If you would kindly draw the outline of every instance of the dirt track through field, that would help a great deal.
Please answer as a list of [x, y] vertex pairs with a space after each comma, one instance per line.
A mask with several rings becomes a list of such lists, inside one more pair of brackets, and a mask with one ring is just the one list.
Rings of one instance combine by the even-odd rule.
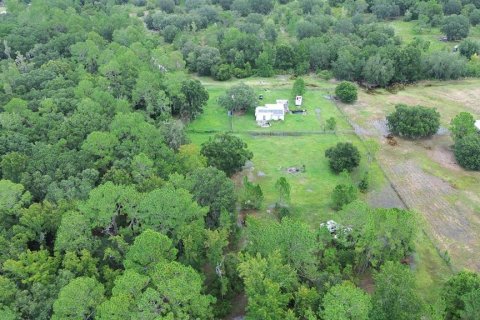
[[422, 213], [428, 223], [427, 231], [436, 241], [441, 252], [448, 251], [454, 266], [458, 269], [466, 267], [480, 271], [480, 241], [477, 231], [480, 226], [479, 218], [471, 209], [461, 206], [455, 199], [459, 198], [459, 192], [448, 183], [426, 172], [420, 168], [411, 160], [399, 163], [398, 158], [382, 154], [378, 159], [385, 171], [394, 184], [396, 189], [409, 208]]
[[[462, 200], [468, 197], [473, 203], [480, 204], [480, 199], [475, 195], [467, 196], [467, 191], [457, 189], [448, 182], [423, 169], [413, 158], [416, 152], [421, 152], [433, 156], [446, 167], [452, 170], [463, 170], [453, 163], [450, 157], [445, 156], [439, 159], [438, 152], [448, 152], [437, 147], [429, 151], [425, 151], [414, 142], [401, 140], [401, 146], [392, 147], [385, 143], [386, 127], [382, 118], [378, 115], [366, 122], [368, 127], [362, 127], [353, 120], [360, 116], [353, 106], [337, 106], [345, 115], [359, 137], [364, 140], [373, 138], [378, 140], [382, 145], [377, 156], [377, 160], [391, 184], [369, 199], [373, 206], [384, 205], [402, 208], [397, 198], [400, 198], [403, 205], [422, 214], [426, 221], [425, 231], [433, 240], [440, 254], [447, 252], [450, 257], [453, 268], [457, 270], [468, 269], [480, 271], [480, 217], [479, 212], [475, 212], [474, 206], [465, 205]], [[392, 194], [391, 189], [396, 193]]]

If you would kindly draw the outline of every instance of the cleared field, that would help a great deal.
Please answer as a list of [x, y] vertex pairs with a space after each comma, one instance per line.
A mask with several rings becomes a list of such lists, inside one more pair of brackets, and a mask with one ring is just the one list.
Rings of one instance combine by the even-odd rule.
[[[421, 29], [417, 27], [417, 21], [410, 21], [408, 22], [400, 20], [396, 20], [385, 23], [394, 28], [395, 34], [399, 36], [404, 42], [410, 42], [416, 38], [430, 43], [429, 48], [429, 52], [445, 50], [449, 51], [453, 50], [454, 46], [459, 44], [459, 41], [453, 41], [445, 42], [440, 40], [444, 35], [438, 27]], [[469, 38], [480, 40], [480, 26], [476, 26], [470, 28]]]
[[[377, 158], [403, 199], [409, 207], [422, 213], [426, 220], [426, 230], [435, 240], [435, 244], [441, 252], [447, 251], [456, 270], [467, 268], [480, 271], [480, 173], [465, 171], [456, 164], [451, 148], [453, 143], [446, 128], [453, 117], [461, 111], [468, 111], [479, 117], [480, 107], [477, 102], [480, 97], [480, 80], [466, 80], [453, 82], [427, 82], [418, 84], [394, 94], [383, 90], [370, 94], [362, 92], [357, 104], [341, 107], [358, 126], [360, 134], [370, 137], [376, 137], [382, 145]], [[432, 139], [417, 141], [398, 140], [398, 145], [393, 147], [387, 144], [384, 138], [386, 132], [385, 115], [392, 111], [396, 103], [405, 103], [411, 105], [419, 104], [429, 107], [436, 107], [441, 114], [442, 130]]]
[[[304, 102], [301, 108], [306, 110], [306, 115], [296, 114], [286, 114], [286, 121], [271, 121], [272, 126], [268, 128], [261, 128], [256, 124], [253, 110], [241, 115], [235, 115], [229, 118], [226, 110], [218, 104], [218, 98], [231, 86], [242, 82], [241, 80], [230, 81], [221, 83], [210, 80], [201, 79], [211, 95], [204, 113], [198, 117], [198, 119], [189, 126], [189, 130], [204, 131], [215, 130], [240, 132], [245, 131], [257, 131], [261, 132], [278, 131], [298, 132], [313, 131], [323, 131], [326, 119], [333, 117], [337, 120], [337, 130], [350, 130], [348, 123], [344, 120], [336, 107], [329, 99], [329, 95], [333, 90], [331, 86], [320, 86], [316, 80], [311, 78], [306, 78], [306, 92], [304, 96]], [[258, 105], [263, 105], [267, 103], [274, 103], [278, 99], [288, 99], [289, 103], [290, 109], [295, 110], [294, 101], [291, 92], [292, 81], [284, 78], [270, 79], [257, 79], [247, 79], [243, 82], [253, 87], [258, 95], [263, 95], [263, 99], [258, 101]]]
[[[335, 219], [335, 214], [331, 207], [331, 201], [330, 196], [333, 189], [339, 183], [346, 182], [342, 176], [334, 174], [329, 169], [327, 160], [324, 156], [325, 150], [339, 142], [352, 142], [361, 150], [363, 157], [360, 167], [353, 174], [353, 181], [359, 181], [364, 170], [369, 168], [372, 180], [372, 188], [382, 188], [384, 181], [381, 172], [376, 164], [369, 165], [365, 159], [365, 151], [355, 135], [346, 136], [326, 135], [314, 135], [295, 137], [273, 137], [240, 135], [254, 155], [251, 167], [246, 168], [237, 178], [238, 182], [246, 174], [250, 181], [260, 184], [265, 197], [263, 207], [259, 210], [258, 214], [267, 214], [269, 208], [273, 208], [277, 198], [277, 194], [274, 187], [276, 180], [282, 176], [286, 178], [291, 186], [291, 192], [292, 212], [293, 216], [314, 226], [318, 225], [328, 219]], [[203, 134], [196, 134], [190, 137], [194, 143], [199, 144], [208, 139], [209, 135]], [[286, 171], [290, 167], [301, 168], [304, 164], [307, 171], [293, 174]]]
[[[329, 219], [339, 219], [331, 208], [331, 192], [338, 183], [344, 182], [343, 177], [331, 173], [324, 153], [327, 148], [341, 141], [352, 141], [362, 152], [362, 164], [352, 175], [354, 181], [358, 181], [365, 170], [369, 169], [371, 180], [371, 190], [365, 195], [359, 196], [375, 207], [405, 207], [398, 195], [398, 184], [391, 187], [378, 163], [386, 165], [384, 158], [386, 146], [380, 134], [385, 130], [384, 118], [385, 113], [392, 109], [395, 101], [387, 91], [373, 96], [360, 92], [360, 102], [351, 106], [341, 106], [353, 122], [356, 133], [346, 133], [352, 129], [334, 103], [324, 97], [333, 92], [335, 83], [311, 78], [305, 78], [307, 84], [306, 105], [307, 109], [312, 105], [321, 106], [322, 115], [334, 116], [342, 129], [347, 129], [336, 134], [313, 134], [298, 136], [255, 136], [245, 132], [265, 130], [256, 126], [253, 115], [249, 114], [234, 117], [233, 129], [247, 144], [254, 154], [251, 165], [235, 178], [239, 187], [243, 176], [247, 175], [250, 181], [260, 184], [265, 197], [263, 208], [251, 214], [272, 216], [271, 210], [276, 200], [275, 181], [282, 176], [286, 177], [291, 186], [292, 216], [306, 222], [315, 228], [322, 222]], [[442, 283], [452, 272], [439, 255], [434, 243], [421, 231], [416, 243], [415, 263], [412, 267], [415, 271], [420, 292], [427, 301], [435, 302]], [[212, 130], [227, 131], [231, 129], [227, 114], [218, 104], [216, 99], [229, 87], [240, 81], [216, 82], [209, 79], [199, 78], [209, 90], [211, 97], [203, 115], [189, 125], [189, 135], [193, 143], [200, 145], [212, 135], [198, 132]], [[278, 77], [274, 79], [245, 79], [244, 82], [252, 86], [265, 97], [264, 102], [273, 102], [276, 98], [289, 97], [290, 89], [293, 81], [285, 77]], [[288, 115], [284, 124], [277, 123], [269, 129], [275, 131], [317, 131], [321, 122], [310, 113], [296, 124], [296, 118]], [[380, 161], [368, 162], [364, 145], [356, 134], [363, 136], [370, 148], [380, 147], [377, 157]], [[300, 167], [305, 165], [307, 172], [294, 174], [286, 172], [287, 167]], [[404, 155], [387, 153], [401, 163]], [[431, 202], [431, 196], [419, 193], [417, 197], [424, 198], [426, 202]], [[384, 103], [383, 100], [393, 99], [391, 103]], [[411, 88], [421, 92], [422, 88]], [[397, 95], [410, 94], [406, 91]], [[443, 120], [445, 125], [449, 120]], [[413, 188], [411, 194], [415, 196]]]

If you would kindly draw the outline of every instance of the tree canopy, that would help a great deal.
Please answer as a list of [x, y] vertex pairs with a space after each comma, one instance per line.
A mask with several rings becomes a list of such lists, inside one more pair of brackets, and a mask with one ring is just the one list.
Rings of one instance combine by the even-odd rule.
[[425, 138], [434, 135], [438, 130], [440, 126], [440, 114], [433, 108], [428, 108], [421, 106], [410, 107], [403, 104], [395, 105], [395, 111], [387, 116], [387, 124], [389, 129], [393, 134], [412, 139]]

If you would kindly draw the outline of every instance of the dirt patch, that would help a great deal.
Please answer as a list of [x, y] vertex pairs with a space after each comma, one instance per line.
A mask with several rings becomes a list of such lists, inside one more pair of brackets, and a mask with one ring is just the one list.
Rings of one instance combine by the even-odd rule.
[[389, 183], [379, 190], [373, 190], [368, 194], [367, 199], [368, 197], [368, 202], [372, 207], [377, 208], [391, 208], [406, 209], [404, 204], [395, 191]]
[[469, 108], [473, 113], [480, 114], [480, 106], [478, 102], [480, 97], [480, 88], [476, 87], [468, 88], [467, 89], [445, 90], [438, 92], [438, 95], [443, 95], [446, 99], [454, 101], [460, 104]]
[[385, 136], [389, 135], [389, 130], [388, 128], [386, 119], [377, 119], [372, 121], [373, 126], [381, 135]]
[[453, 263], [460, 268], [465, 267], [476, 270], [480, 270], [480, 260], [478, 256], [480, 249], [480, 243], [477, 232], [480, 228], [480, 220], [473, 210], [451, 200], [459, 198], [459, 192], [447, 182], [422, 170], [412, 159], [399, 164], [398, 157], [388, 157], [384, 156], [380, 161], [401, 197], [410, 208], [422, 213], [429, 225], [428, 230], [435, 239], [442, 251], [448, 251]]
[[443, 167], [448, 169], [459, 172], [464, 171], [457, 163], [454, 155], [453, 150], [444, 146], [435, 146], [427, 151], [427, 155], [435, 162], [439, 164]]
[[365, 273], [360, 276], [360, 281], [359, 286], [365, 291], [370, 294], [374, 294], [373, 293], [375, 289], [375, 286], [372, 274], [369, 272], [367, 273]]
[[230, 313], [226, 318], [225, 316], [225, 320], [240, 320], [244, 319], [247, 303], [247, 298], [245, 294], [241, 293], [234, 297], [232, 301], [232, 309]]

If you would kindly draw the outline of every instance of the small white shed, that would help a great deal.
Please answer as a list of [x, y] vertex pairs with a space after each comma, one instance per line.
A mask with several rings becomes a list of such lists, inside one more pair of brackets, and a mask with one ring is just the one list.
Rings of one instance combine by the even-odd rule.
[[475, 126], [480, 133], [480, 120], [476, 120], [475, 125]]
[[303, 97], [301, 96], [296, 96], [295, 102], [295, 106], [301, 106], [303, 101]]
[[267, 104], [264, 106], [260, 106], [255, 109], [255, 113], [256, 121], [258, 122], [271, 121], [284, 120], [285, 113], [285, 109], [283, 104]]

